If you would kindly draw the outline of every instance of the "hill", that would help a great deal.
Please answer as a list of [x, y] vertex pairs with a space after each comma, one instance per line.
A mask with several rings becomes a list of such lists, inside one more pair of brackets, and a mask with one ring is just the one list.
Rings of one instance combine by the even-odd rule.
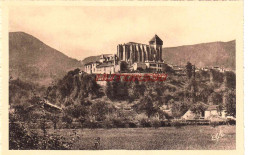
[[[14, 78], [18, 78], [24, 81], [28, 81], [41, 84], [42, 85], [46, 85], [50, 84], [53, 80], [62, 78], [68, 71], [77, 68], [81, 68], [85, 64], [91, 62], [98, 61], [100, 56], [101, 55], [88, 57], [81, 61], [71, 58], [56, 50], [48, 46], [38, 39], [26, 33], [22, 32], [9, 32], [9, 70], [10, 76]], [[198, 67], [211, 66], [217, 66], [224, 67], [230, 69], [235, 70], [235, 48], [236, 44], [235, 40], [227, 42], [222, 42], [204, 43], [200, 44], [183, 46], [175, 47], [169, 47], [163, 48], [163, 58], [166, 63], [176, 65], [185, 65], [189, 61], [194, 64]]]
[[55, 79], [62, 78], [69, 70], [77, 68], [82, 66], [80, 61], [69, 57], [45, 44], [41, 41], [33, 36], [23, 32], [9, 32], [9, 71], [11, 78], [18, 78], [23, 80], [32, 82], [37, 83], [43, 85], [47, 85]]
[[217, 66], [227, 68], [233, 70], [235, 70], [236, 57], [236, 43], [234, 39], [233, 41], [225, 42], [218, 42], [206, 43], [191, 45], [175, 47], [169, 47], [163, 48], [163, 59], [164, 59], [166, 63], [174, 65], [186, 65], [187, 61], [189, 61], [193, 64], [194, 64], [198, 67], [213, 66]]
[[[99, 56], [92, 56], [86, 57], [86, 58], [82, 60], [82, 64], [86, 64], [92, 62], [99, 61], [99, 60], [101, 56], [102, 55], [97, 55]], [[104, 54], [104, 56], [110, 55], [112, 54]]]
[[[219, 42], [205, 43], [192, 45], [188, 45], [176, 47], [169, 47], [163, 48], [163, 61], [164, 59], [167, 64], [177, 65], [181, 65], [181, 66], [185, 65], [189, 61], [193, 64], [194, 64], [198, 67], [212, 66], [216, 66], [223, 67], [228, 69], [235, 70], [236, 54], [235, 56], [236, 50], [236, 43], [234, 39], [233, 41], [225, 42]], [[99, 60], [100, 55], [98, 56], [91, 56], [86, 58], [81, 62], [84, 64], [91, 62], [94, 62]]]

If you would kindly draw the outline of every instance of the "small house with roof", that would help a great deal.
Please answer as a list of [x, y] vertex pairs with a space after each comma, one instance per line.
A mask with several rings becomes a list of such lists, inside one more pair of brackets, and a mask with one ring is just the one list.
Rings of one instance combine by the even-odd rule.
[[218, 110], [217, 105], [210, 105], [205, 111], [205, 119], [206, 119], [212, 116], [218, 116], [219, 114]]
[[197, 119], [200, 118], [209, 119], [213, 117], [217, 117], [226, 118], [226, 111], [224, 110], [220, 110], [218, 105], [210, 105], [205, 109], [207, 110], [200, 112], [202, 113], [197, 114], [190, 110], [190, 109], [180, 118], [187, 120]]
[[205, 119], [207, 119], [213, 116], [222, 117], [222, 118], [226, 118], [226, 110], [220, 110], [218, 105], [210, 105], [205, 111]]

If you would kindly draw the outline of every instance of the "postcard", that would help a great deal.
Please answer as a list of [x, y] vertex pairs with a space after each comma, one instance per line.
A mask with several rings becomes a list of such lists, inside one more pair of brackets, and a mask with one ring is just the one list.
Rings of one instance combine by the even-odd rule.
[[183, 155], [190, 154], [239, 155], [244, 153], [243, 88], [243, 1], [89, 1], [11, 1], [1, 3], [1, 43], [2, 52], [1, 63], [2, 77], [1, 114], [2, 150], [3, 154], [105, 154], [179, 154]]

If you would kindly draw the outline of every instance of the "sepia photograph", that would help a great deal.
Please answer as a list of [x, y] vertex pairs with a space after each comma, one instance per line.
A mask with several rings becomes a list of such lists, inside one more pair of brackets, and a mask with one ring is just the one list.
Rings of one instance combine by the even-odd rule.
[[99, 6], [77, 5], [8, 5], [8, 62], [9, 66], [8, 87], [9, 91], [8, 108], [8, 150], [237, 150], [238, 124], [243, 124], [242, 113], [238, 113], [237, 109], [243, 108], [243, 101], [237, 99], [238, 82], [242, 62], [238, 62], [238, 56], [241, 56], [241, 26], [243, 22], [243, 11], [241, 2], [224, 2], [210, 5], [204, 3], [185, 5], [166, 5], [150, 6], [142, 5], [134, 6], [128, 5]]

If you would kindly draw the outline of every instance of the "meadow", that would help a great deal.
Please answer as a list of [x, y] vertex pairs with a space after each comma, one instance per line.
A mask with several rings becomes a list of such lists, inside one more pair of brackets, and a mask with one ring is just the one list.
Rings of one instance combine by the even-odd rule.
[[[209, 126], [183, 126], [179, 128], [171, 127], [149, 128], [123, 128], [101, 129], [58, 129], [54, 130], [52, 129], [48, 129], [48, 134], [52, 134], [54, 133], [65, 138], [64, 140], [69, 141], [73, 141], [71, 148], [73, 150], [91, 150], [95, 149], [104, 150], [159, 150], [231, 150], [236, 149], [236, 127], [232, 126], [224, 125], [215, 127]], [[95, 143], [97, 143], [97, 138], [101, 138], [99, 144], [95, 148]]]

